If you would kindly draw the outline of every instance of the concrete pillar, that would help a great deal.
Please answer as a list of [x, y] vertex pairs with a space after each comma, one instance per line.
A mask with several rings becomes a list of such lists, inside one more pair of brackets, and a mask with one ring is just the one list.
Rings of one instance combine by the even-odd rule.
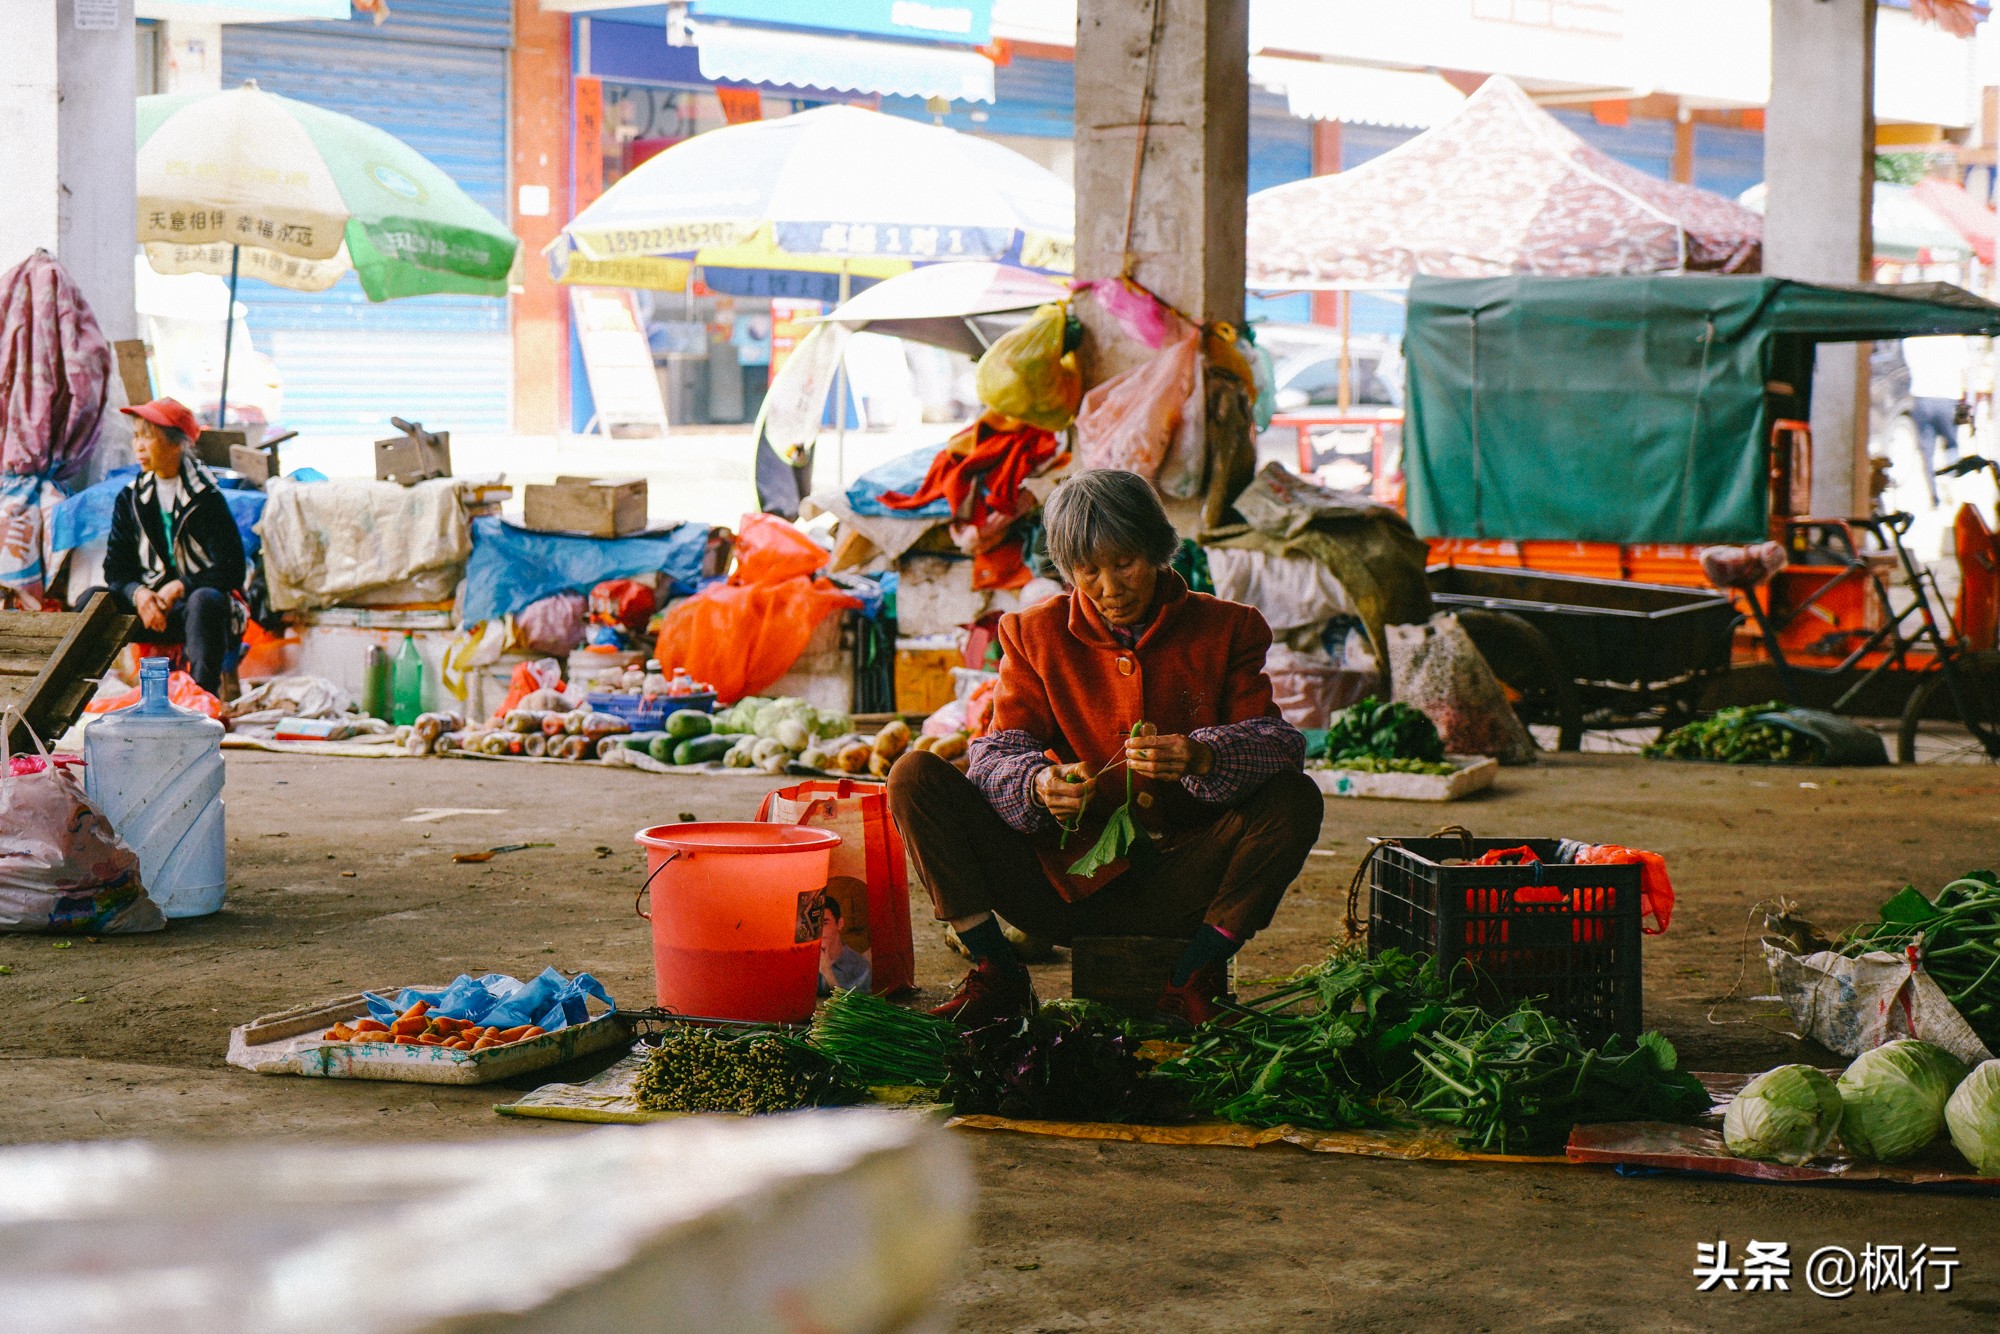
[[[1180, 310], [1198, 319], [1240, 321], [1243, 315], [1245, 210], [1248, 150], [1248, 0], [1160, 0], [1159, 44], [1153, 56], [1153, 100], [1131, 231], [1134, 280]], [[1153, 24], [1153, 0], [1080, 0], [1075, 60], [1078, 278], [1116, 278], [1125, 267], [1125, 233]], [[1092, 383], [1142, 360], [1146, 349], [1122, 342], [1114, 325], [1085, 301], [1079, 312], [1091, 329], [1086, 348], [1086, 383]]]
[[551, 282], [540, 250], [557, 235], [566, 218], [570, 192], [570, 20], [567, 14], [543, 12], [537, 0], [515, 0], [515, 41], [511, 56], [511, 227], [520, 239], [523, 253], [514, 273], [518, 286], [511, 299], [513, 346], [513, 430], [526, 435], [558, 435], [567, 427], [569, 359], [567, 290]]
[[73, 0], [17, 1], [6, 8], [7, 61], [0, 63], [0, 143], [5, 145], [7, 187], [0, 199], [0, 270], [8, 269], [39, 247], [56, 255], [82, 290], [109, 339], [134, 337], [133, 258], [136, 246], [135, 185], [135, 44], [132, 0], [78, 7]]
[[[1803, 280], [1852, 283], [1872, 277], [1871, 223], [1875, 136], [1873, 111], [1875, 0], [1772, 0], [1772, 88], [1765, 119], [1766, 215], [1763, 255], [1766, 273]], [[1820, 515], [1855, 515], [1868, 513], [1868, 344], [1821, 345], [1815, 367], [1811, 421], [1814, 435], [1813, 506]]]
[[168, 93], [217, 92], [222, 88], [222, 24], [172, 20], [162, 24], [161, 53], [164, 70], [161, 92]]

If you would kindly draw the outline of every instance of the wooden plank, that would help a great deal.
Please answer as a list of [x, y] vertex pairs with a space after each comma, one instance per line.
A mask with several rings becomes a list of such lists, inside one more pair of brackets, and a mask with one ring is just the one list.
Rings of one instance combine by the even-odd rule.
[[25, 613], [59, 624], [61, 638], [47, 656], [40, 671], [14, 704], [17, 710], [7, 741], [14, 750], [32, 746], [27, 729], [50, 744], [75, 722], [94, 693], [98, 683], [136, 627], [136, 618], [120, 612], [108, 593], [99, 592], [77, 613]]
[[129, 404], [136, 405], [148, 402], [154, 397], [151, 385], [147, 359], [147, 349], [143, 340], [117, 340], [113, 344], [117, 368]]

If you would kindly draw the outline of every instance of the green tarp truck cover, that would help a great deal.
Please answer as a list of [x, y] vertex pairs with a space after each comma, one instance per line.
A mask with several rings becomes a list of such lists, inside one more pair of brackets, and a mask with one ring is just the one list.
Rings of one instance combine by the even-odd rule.
[[1450, 279], [1419, 276], [1410, 287], [1405, 342], [1408, 388], [1404, 451], [1410, 519], [1421, 536], [1632, 543], [1730, 543], [1760, 540], [1769, 534], [1768, 445], [1773, 418], [1806, 415], [1813, 344], [1932, 335], [2000, 333], [2000, 307], [1946, 284], [1821, 286], [1770, 277], [1704, 275], [1631, 277]]

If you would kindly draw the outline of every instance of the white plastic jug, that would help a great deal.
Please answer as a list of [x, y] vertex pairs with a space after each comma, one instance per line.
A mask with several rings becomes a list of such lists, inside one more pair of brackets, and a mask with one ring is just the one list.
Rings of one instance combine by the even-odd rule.
[[219, 722], [173, 706], [168, 700], [168, 659], [152, 657], [141, 660], [141, 702], [135, 707], [111, 713], [92, 723], [85, 731], [86, 793], [137, 856], [145, 889], [168, 918], [196, 917], [216, 913], [224, 902], [226, 866], [223, 790], [224, 766], [219, 743], [225, 729]]

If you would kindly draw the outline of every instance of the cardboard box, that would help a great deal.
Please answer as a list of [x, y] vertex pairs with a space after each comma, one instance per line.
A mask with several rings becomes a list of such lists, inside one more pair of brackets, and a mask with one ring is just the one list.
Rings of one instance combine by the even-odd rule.
[[406, 486], [419, 482], [452, 475], [448, 432], [427, 432], [419, 424], [392, 417], [391, 422], [405, 432], [402, 436], [378, 440], [374, 443], [377, 480], [391, 481]]
[[623, 537], [647, 530], [648, 491], [645, 479], [613, 479], [561, 476], [552, 484], [530, 484], [524, 488], [524, 524], [529, 530], [606, 538]]
[[955, 683], [951, 669], [964, 666], [961, 651], [955, 648], [899, 649], [894, 658], [894, 687], [896, 712], [911, 716], [927, 716], [955, 699]]

